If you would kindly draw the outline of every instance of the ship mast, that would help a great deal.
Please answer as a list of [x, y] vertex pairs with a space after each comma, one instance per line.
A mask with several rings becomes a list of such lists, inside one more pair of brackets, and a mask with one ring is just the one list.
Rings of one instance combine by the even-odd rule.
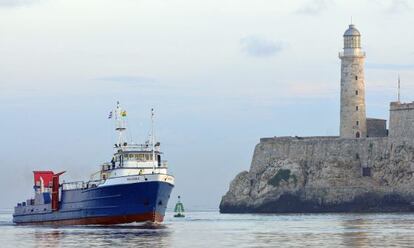
[[124, 133], [126, 129], [125, 121], [123, 117], [127, 116], [126, 115], [126, 111], [121, 108], [118, 100], [117, 102], [117, 106], [115, 112], [116, 127], [115, 129], [118, 133], [118, 144], [120, 147], [123, 143], [124, 145]]
[[153, 167], [153, 171], [155, 171], [155, 143], [154, 126], [154, 110], [152, 107], [151, 112], [151, 136], [152, 153]]

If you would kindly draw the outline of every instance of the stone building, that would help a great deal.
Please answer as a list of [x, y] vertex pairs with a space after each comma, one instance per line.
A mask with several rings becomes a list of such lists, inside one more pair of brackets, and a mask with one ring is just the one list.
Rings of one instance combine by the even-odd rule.
[[361, 37], [360, 33], [352, 23], [344, 34], [344, 46], [343, 51], [339, 55], [341, 62], [341, 76], [340, 121], [340, 136], [344, 138], [358, 138], [367, 136], [365, 97], [365, 89], [364, 68], [365, 52], [362, 51], [361, 46]]
[[[386, 128], [386, 120], [366, 117], [365, 90], [364, 63], [366, 54], [361, 47], [361, 35], [358, 29], [352, 23], [343, 35], [344, 41], [344, 45], [343, 52], [338, 53], [341, 60], [341, 87], [340, 110], [340, 137], [343, 138], [381, 137], [385, 137], [389, 134]], [[390, 120], [394, 117], [404, 122], [405, 115], [401, 111], [390, 116]], [[393, 124], [400, 126], [402, 124], [394, 121]], [[404, 107], [400, 107], [400, 110], [405, 109]], [[391, 105], [397, 108], [397, 106]]]

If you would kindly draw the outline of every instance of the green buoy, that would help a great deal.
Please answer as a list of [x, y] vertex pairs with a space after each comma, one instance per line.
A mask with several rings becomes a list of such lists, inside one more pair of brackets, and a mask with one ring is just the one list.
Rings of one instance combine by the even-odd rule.
[[176, 217], [185, 217], [184, 212], [184, 207], [182, 203], [181, 204], [180, 196], [178, 196], [178, 200], [175, 206], [174, 212], [177, 213], [173, 216]]

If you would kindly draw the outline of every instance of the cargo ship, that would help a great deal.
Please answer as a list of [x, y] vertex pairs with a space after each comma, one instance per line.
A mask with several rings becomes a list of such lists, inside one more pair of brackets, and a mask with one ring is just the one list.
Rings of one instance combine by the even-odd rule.
[[126, 134], [126, 111], [121, 108], [118, 102], [115, 110], [111, 111], [108, 118], [115, 119], [115, 129], [118, 134], [118, 139], [114, 147], [114, 153], [110, 161], [102, 164], [97, 172], [92, 174], [89, 181], [60, 182], [60, 176], [65, 172], [55, 173], [51, 171], [34, 171], [34, 198], [19, 203], [14, 207], [13, 222], [17, 224], [73, 225], [100, 225], [119, 224], [135, 222], [162, 222], [174, 183], [174, 177], [168, 174], [168, 168], [167, 161], [161, 159], [163, 155], [160, 149], [160, 143], [156, 141], [154, 133], [154, 111], [151, 109], [151, 129], [148, 140], [143, 144], [127, 143], [125, 138]]

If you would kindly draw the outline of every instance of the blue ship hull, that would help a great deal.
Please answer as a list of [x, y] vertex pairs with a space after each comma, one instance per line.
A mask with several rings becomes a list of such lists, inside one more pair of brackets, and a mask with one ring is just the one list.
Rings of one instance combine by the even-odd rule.
[[59, 208], [56, 212], [51, 210], [51, 204], [47, 204], [23, 206], [16, 207], [13, 217], [13, 221], [17, 224], [34, 224], [67, 225], [108, 224], [116, 224], [147, 221], [156, 222], [162, 222], [164, 217], [167, 205], [173, 185], [166, 182], [158, 181], [153, 181], [149, 182], [141, 182], [107, 186], [85, 189], [63, 190], [59, 204]]

